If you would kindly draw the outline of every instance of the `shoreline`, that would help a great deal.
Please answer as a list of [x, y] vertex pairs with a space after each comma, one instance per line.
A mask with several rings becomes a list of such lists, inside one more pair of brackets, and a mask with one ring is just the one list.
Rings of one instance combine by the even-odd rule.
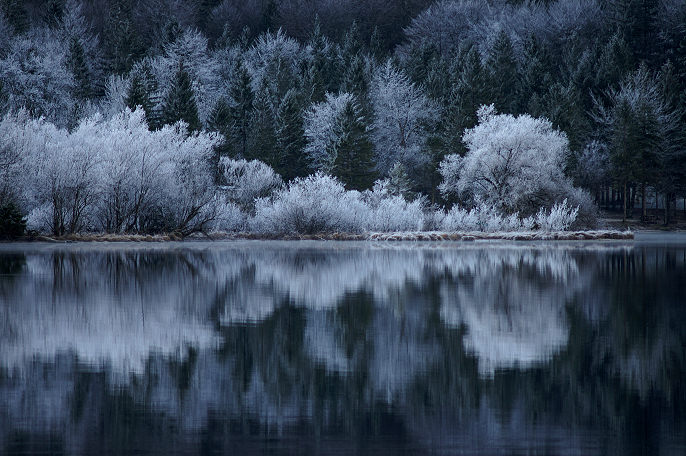
[[228, 233], [220, 232], [205, 234], [196, 234], [185, 237], [175, 234], [142, 235], [130, 234], [75, 234], [56, 237], [43, 235], [37, 236], [26, 236], [10, 241], [6, 239], [1, 243], [27, 242], [62, 243], [85, 242], [99, 243], [114, 242], [183, 242], [206, 241], [255, 240], [278, 240], [291, 241], [308, 240], [331, 241], [385, 241], [389, 242], [412, 241], [447, 241], [466, 242], [496, 240], [519, 241], [579, 241], [612, 240], [635, 240], [635, 231], [603, 230], [587, 230], [585, 231], [539, 232], [414, 232], [382, 233], [376, 232], [359, 234], [349, 233], [291, 234]]

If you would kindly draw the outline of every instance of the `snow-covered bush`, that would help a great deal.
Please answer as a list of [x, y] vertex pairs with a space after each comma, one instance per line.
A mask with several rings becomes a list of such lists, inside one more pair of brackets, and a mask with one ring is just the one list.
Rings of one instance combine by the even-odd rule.
[[214, 217], [215, 189], [210, 159], [218, 137], [213, 134], [188, 135], [185, 125], [181, 123], [152, 132], [148, 130], [143, 111], [126, 110], [107, 121], [98, 115], [81, 121], [71, 133], [48, 122], [29, 118], [25, 111], [6, 116], [0, 124], [6, 146], [17, 153], [20, 158], [5, 175], [12, 178], [23, 209], [28, 215], [30, 229], [61, 234], [95, 230], [118, 232], [179, 231], [183, 233], [204, 229]]
[[561, 203], [556, 203], [548, 212], [542, 207], [536, 215], [535, 220], [537, 226], [539, 230], [550, 232], [551, 231], [563, 231], [568, 229], [573, 224], [577, 217], [579, 211], [579, 207], [570, 207], [566, 199]]
[[335, 178], [318, 172], [307, 177], [294, 179], [286, 188], [277, 191], [271, 198], [261, 198], [256, 201], [256, 214], [251, 224], [254, 231], [272, 233], [299, 233], [340, 232], [358, 232], [363, 231], [365, 219], [368, 214], [367, 207], [362, 200], [360, 192], [354, 191], [346, 191], [343, 185]]
[[376, 182], [372, 191], [364, 191], [363, 198], [369, 209], [368, 223], [365, 228], [371, 231], [385, 232], [402, 231], [416, 231], [421, 230], [424, 224], [424, 204], [423, 200], [418, 198], [413, 201], [409, 202], [401, 195], [395, 195], [390, 192], [388, 188], [388, 180], [384, 179]]
[[208, 207], [214, 210], [212, 221], [209, 223], [208, 228], [213, 231], [230, 232], [236, 232], [245, 230], [248, 222], [248, 217], [246, 213], [242, 211], [238, 205], [231, 201], [224, 195], [217, 194], [214, 204]]
[[281, 178], [269, 165], [257, 160], [247, 161], [242, 159], [240, 160], [234, 160], [227, 157], [221, 157], [219, 164], [219, 170], [222, 182], [226, 187], [228, 194], [227, 196], [244, 210], [248, 212], [254, 212], [255, 199], [267, 197], [275, 190], [281, 187], [283, 183]]
[[517, 213], [507, 215], [503, 214], [492, 204], [482, 203], [469, 210], [456, 205], [451, 210], [446, 213], [441, 222], [441, 229], [445, 231], [463, 231], [504, 232], [527, 231], [533, 229], [534, 219], [531, 217], [521, 219]]

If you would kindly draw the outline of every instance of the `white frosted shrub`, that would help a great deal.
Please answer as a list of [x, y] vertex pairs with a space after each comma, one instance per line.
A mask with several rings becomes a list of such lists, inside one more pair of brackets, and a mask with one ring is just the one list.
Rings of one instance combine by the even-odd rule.
[[239, 206], [233, 202], [229, 200], [224, 195], [220, 195], [211, 207], [214, 211], [212, 221], [209, 227], [212, 231], [233, 232], [243, 231], [247, 227], [248, 218], [247, 214], [243, 212]]
[[227, 157], [221, 157], [219, 164], [219, 170], [230, 199], [238, 204], [240, 207], [249, 212], [253, 212], [256, 199], [267, 197], [275, 190], [281, 187], [283, 183], [281, 178], [269, 165], [257, 160], [248, 161], [244, 160], [233, 160]]
[[288, 187], [278, 191], [270, 198], [261, 198], [256, 201], [256, 214], [251, 224], [253, 230], [260, 232], [275, 233], [297, 233], [308, 234], [324, 232], [360, 232], [364, 230], [365, 221], [369, 214], [368, 208], [361, 199], [361, 194], [356, 191], [347, 191], [336, 178], [320, 173], [306, 177], [293, 180]]
[[539, 211], [536, 216], [536, 224], [539, 230], [548, 232], [553, 231], [563, 231], [568, 229], [573, 224], [577, 217], [579, 211], [579, 207], [570, 207], [566, 199], [561, 203], [557, 203], [551, 208], [549, 212], [542, 208]]
[[416, 231], [421, 230], [424, 223], [424, 213], [423, 215], [424, 203], [420, 198], [410, 202], [400, 195], [393, 195], [389, 189], [389, 183], [388, 179], [384, 179], [376, 181], [372, 190], [363, 192], [363, 199], [368, 208], [368, 214], [365, 225], [361, 228], [371, 231], [383, 232], [406, 231]]
[[444, 215], [440, 227], [443, 231], [470, 231], [493, 232], [506, 232], [529, 231], [533, 229], [534, 221], [532, 217], [521, 219], [518, 213], [504, 215], [493, 205], [485, 203], [481, 203], [470, 210], [465, 209], [456, 205]]

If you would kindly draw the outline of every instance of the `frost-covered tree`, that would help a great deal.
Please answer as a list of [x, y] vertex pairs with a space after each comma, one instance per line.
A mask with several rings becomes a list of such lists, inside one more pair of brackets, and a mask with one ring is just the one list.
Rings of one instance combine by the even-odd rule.
[[303, 233], [308, 234], [324, 232], [351, 232], [362, 231], [364, 225], [361, 221], [366, 215], [366, 208], [360, 197], [359, 191], [346, 191], [342, 183], [334, 178], [318, 172], [305, 178], [298, 178], [294, 180], [285, 188], [279, 191], [271, 198], [258, 199], [256, 203], [256, 214], [253, 224], [253, 229], [273, 233]]
[[74, 78], [68, 67], [68, 45], [52, 31], [45, 29], [37, 29], [18, 37], [13, 40], [6, 56], [0, 60], [0, 80], [5, 104], [11, 109], [25, 108], [35, 117], [43, 116], [62, 125], [66, 125], [70, 120], [66, 114], [72, 112], [73, 105]]
[[428, 157], [425, 148], [429, 125], [434, 121], [436, 111], [434, 106], [421, 89], [417, 87], [399, 70], [389, 60], [378, 69], [372, 81], [370, 92], [374, 113], [373, 131], [372, 136], [375, 148], [378, 169], [381, 175], [386, 175], [395, 162], [402, 162], [411, 172], [427, 163]]
[[227, 84], [222, 83], [220, 76], [221, 65], [215, 57], [225, 57], [232, 58], [233, 56], [219, 53], [215, 56], [208, 51], [208, 40], [203, 34], [194, 29], [185, 29], [175, 39], [164, 46], [162, 55], [152, 60], [153, 71], [161, 88], [167, 88], [171, 87], [180, 65], [183, 64], [185, 71], [189, 74], [200, 121], [204, 123], [220, 97], [224, 95]]
[[286, 36], [280, 29], [276, 33], [266, 33], [257, 38], [254, 45], [245, 54], [245, 65], [251, 77], [253, 90], [257, 91], [262, 85], [268, 87], [270, 94], [276, 99], [281, 99], [289, 89], [300, 84], [300, 70], [306, 66], [307, 50], [295, 40]]
[[565, 134], [554, 129], [548, 120], [534, 118], [528, 115], [514, 116], [507, 114], [497, 114], [492, 105], [482, 107], [478, 112], [479, 124], [465, 132], [463, 139], [467, 149], [466, 156], [448, 155], [441, 164], [440, 171], [444, 179], [439, 189], [446, 195], [457, 194], [465, 198], [488, 203], [507, 213], [518, 211], [530, 213], [547, 204], [560, 193], [572, 188], [563, 173], [564, 160], [568, 150], [568, 142]]

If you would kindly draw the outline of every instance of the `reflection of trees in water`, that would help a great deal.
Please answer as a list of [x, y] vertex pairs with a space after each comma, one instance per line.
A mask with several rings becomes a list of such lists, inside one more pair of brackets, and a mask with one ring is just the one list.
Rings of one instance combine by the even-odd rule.
[[[66, 446], [85, 447], [84, 428], [95, 423], [106, 427], [115, 447], [142, 437], [134, 425], [141, 422], [164, 435], [166, 427], [208, 432], [228, 446], [231, 435], [255, 432], [280, 435], [295, 427], [306, 433], [372, 434], [385, 432], [390, 411], [402, 419], [402, 431], [418, 441], [441, 441], [447, 445], [470, 439], [480, 448], [502, 445], [525, 450], [532, 440], [561, 439], [575, 448], [585, 426], [610, 430], [620, 436], [629, 428], [637, 438], [660, 428], [664, 403], [677, 413], [686, 403], [676, 379], [683, 378], [684, 314], [674, 293], [684, 293], [683, 284], [673, 285], [684, 272], [683, 258], [660, 251], [593, 250], [503, 245], [460, 248], [381, 248], [357, 244], [344, 248], [318, 244], [292, 250], [277, 242], [268, 248], [241, 247], [181, 250], [174, 255], [136, 250], [54, 259], [55, 255], [27, 255], [26, 264], [10, 283], [0, 279], [0, 311], [14, 329], [0, 333], [0, 359], [9, 369], [0, 370], [0, 409], [14, 429], [34, 432], [67, 429]], [[78, 366], [66, 356], [57, 356], [53, 364], [26, 361], [35, 353], [47, 359], [69, 349], [86, 365]], [[138, 375], [115, 386], [100, 371], [120, 373], [132, 368]], [[141, 326], [139, 307], [145, 311], [147, 325]], [[0, 439], [7, 438], [8, 428], [0, 424]], [[649, 417], [658, 424], [643, 427]], [[28, 304], [17, 312], [17, 302]]]
[[518, 366], [525, 367], [535, 363], [547, 361], [567, 344], [568, 330], [564, 313], [567, 302], [579, 290], [587, 286], [589, 278], [587, 274], [580, 274], [574, 260], [568, 251], [556, 249], [550, 250], [523, 252], [507, 252], [503, 255], [487, 250], [474, 252], [468, 269], [459, 272], [449, 281], [445, 281], [441, 291], [441, 317], [447, 325], [455, 326], [466, 325], [466, 332], [463, 342], [467, 350], [478, 358], [480, 372], [485, 375], [492, 375], [496, 369]]

